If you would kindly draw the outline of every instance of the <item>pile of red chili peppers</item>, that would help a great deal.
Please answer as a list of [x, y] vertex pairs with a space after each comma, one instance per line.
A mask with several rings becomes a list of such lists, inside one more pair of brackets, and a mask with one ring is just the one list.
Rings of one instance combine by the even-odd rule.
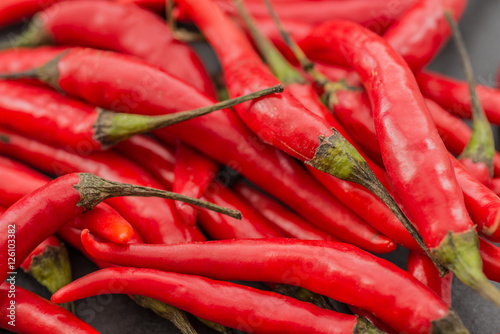
[[[183, 333], [195, 333], [194, 321], [220, 333], [390, 333], [433, 334], [470, 333], [451, 306], [453, 276], [500, 309], [500, 293], [492, 283], [500, 278], [500, 210], [500, 153], [495, 151], [490, 123], [500, 126], [500, 89], [476, 85], [457, 22], [465, 11], [467, 0], [405, 0], [392, 4], [382, 0], [5, 0], [0, 2], [0, 29], [24, 21], [23, 32], [8, 35], [0, 49], [0, 278], [0, 328], [17, 333], [98, 333], [78, 316], [75, 300], [98, 295], [120, 293], [172, 322]], [[452, 79], [424, 69], [451, 37], [455, 40], [467, 81]], [[67, 244], [81, 252], [100, 269], [73, 281]], [[190, 43], [200, 37], [215, 51], [222, 71], [212, 77]], [[18, 266], [52, 294], [50, 301], [16, 285]], [[409, 250], [407, 271], [373, 254], [391, 253], [399, 245]], [[261, 282], [262, 290], [233, 281]], [[472, 117], [472, 130], [462, 119]]]

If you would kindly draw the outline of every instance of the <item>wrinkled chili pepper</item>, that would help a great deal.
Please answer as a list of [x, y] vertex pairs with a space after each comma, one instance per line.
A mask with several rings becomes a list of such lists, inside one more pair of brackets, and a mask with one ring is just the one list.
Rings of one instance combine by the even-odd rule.
[[13, 299], [9, 297], [11, 286], [7, 283], [3, 283], [0, 287], [0, 328], [18, 333], [35, 334], [65, 334], [69, 333], [82, 334], [100, 334], [88, 324], [67, 310], [19, 286], [15, 286], [15, 306], [13, 312], [15, 321], [11, 322], [12, 302]]
[[[71, 173], [48, 183], [20, 199], [3, 214], [0, 220], [0, 227], [6, 232], [0, 239], [0, 243], [3, 253], [0, 257], [4, 260], [0, 267], [0, 273], [4, 280], [8, 272], [14, 271], [43, 240], [56, 232], [59, 227], [79, 214], [92, 209], [103, 200], [114, 197], [121, 196], [161, 197], [170, 199], [183, 200], [222, 212], [235, 212], [234, 210], [224, 209], [209, 203], [177, 194], [153, 188], [109, 181], [89, 173]], [[17, 242], [14, 252], [9, 248], [12, 238], [8, 235], [15, 235], [15, 239], [23, 240], [22, 244]], [[8, 257], [15, 257], [15, 263], [8, 263]]]
[[[45, 185], [50, 179], [22, 164], [4, 157], [0, 157], [0, 174], [3, 176], [0, 179], [0, 204], [6, 206], [10, 206], [29, 193]], [[96, 234], [112, 242], [119, 243], [126, 243], [132, 238], [134, 231], [131, 225], [117, 212], [107, 204], [103, 203], [90, 212], [83, 215], [79, 215], [66, 224], [82, 229], [87, 228]]]
[[[303, 171], [302, 167], [284, 155], [259, 141], [236, 117], [232, 111], [219, 111], [216, 117], [213, 112], [199, 120], [194, 119], [184, 123], [185, 127], [179, 127], [180, 124], [170, 127], [168, 132], [222, 163], [234, 167], [249, 179], [297, 210], [301, 215], [321, 228], [342, 240], [356, 244], [376, 252], [386, 252], [395, 249], [395, 243], [378, 233], [341, 204]], [[164, 73], [124, 55], [88, 49], [73, 49], [47, 65], [46, 69], [56, 66], [59, 70], [52, 82], [71, 95], [77, 96], [99, 106], [119, 111], [152, 114], [163, 114], [196, 106], [211, 104], [211, 100], [191, 87]], [[142, 74], [152, 74], [160, 85], [153, 91], [142, 90]], [[121, 103], [128, 101], [136, 93], [143, 98], [134, 101], [133, 109], [128, 103], [126, 107]], [[111, 69], [120, 67], [122, 75], [118, 79]], [[102, 94], [102, 86], [106, 87], [106, 94]], [[161, 137], [162, 131], [155, 133]], [[181, 98], [187, 94], [189, 99]], [[157, 93], [160, 88], [163, 94]]]
[[[204, 157], [183, 143], [178, 143], [176, 150], [174, 173], [175, 177], [172, 189], [174, 192], [183, 194], [190, 197], [199, 198], [203, 195], [207, 188], [219, 169], [219, 165], [211, 160]], [[195, 225], [196, 221], [197, 209], [185, 203], [175, 202], [180, 219], [185, 223], [189, 225]]]
[[149, 269], [125, 268], [108, 268], [97, 271], [77, 280], [53, 295], [52, 300], [56, 302], [63, 302], [105, 293], [115, 293], [109, 289], [110, 282], [115, 282], [123, 288], [120, 292], [147, 296], [171, 304], [197, 316], [246, 332], [259, 333], [287, 332], [302, 333], [316, 332], [321, 333], [380, 333], [369, 322], [364, 319], [323, 309], [313, 305], [271, 292], [262, 291], [249, 287], [227, 282], [217, 281], [202, 277], [178, 274]]
[[[85, 230], [82, 234], [82, 241], [86, 249], [93, 257], [120, 265], [146, 267], [198, 275], [219, 279], [243, 279], [247, 281], [263, 281], [296, 285], [337, 300], [368, 310], [399, 332], [418, 333], [430, 333], [432, 328], [438, 333], [466, 333], [454, 312], [430, 290], [415, 280], [412, 276], [388, 262], [348, 244], [323, 241], [305, 241], [294, 239], [270, 239], [213, 241], [200, 243], [187, 243], [175, 245], [120, 245], [97, 243]], [[456, 329], [442, 329], [440, 323], [448, 320]], [[394, 317], [394, 309], [399, 316]]]
[[[354, 68], [361, 77], [371, 102], [380, 146], [385, 167], [409, 215], [436, 258], [466, 284], [494, 303], [500, 306], [500, 293], [487, 279], [481, 271], [482, 264], [477, 245], [477, 235], [465, 207], [460, 189], [455, 177], [448, 154], [440, 138], [410, 69], [399, 55], [380, 37], [354, 24], [341, 21], [333, 21], [316, 29], [302, 45], [305, 49], [314, 48], [319, 44], [330, 49], [332, 57], [337, 57], [337, 63], [346, 63]], [[411, 115], [402, 111], [412, 109]]]
[[234, 186], [233, 190], [251, 204], [255, 210], [256, 210], [270, 222], [279, 228], [289, 237], [305, 240], [326, 240], [335, 241], [334, 237], [314, 227], [308, 222], [270, 197], [251, 186], [241, 181], [240, 181]]
[[104, 1], [70, 1], [50, 7], [37, 14], [26, 31], [8, 44], [14, 47], [38, 46], [44, 44], [50, 44], [80, 46], [111, 50], [136, 56], [185, 81], [210, 96], [215, 97], [215, 89], [202, 63], [194, 51], [187, 45], [175, 39], [168, 26], [159, 16], [137, 7]]
[[410, 251], [408, 256], [407, 269], [408, 272], [419, 281], [428, 287], [438, 295], [447, 305], [451, 307], [451, 293], [453, 277], [452, 273], [448, 273], [445, 277], [441, 277], [434, 264], [425, 256], [416, 252]]

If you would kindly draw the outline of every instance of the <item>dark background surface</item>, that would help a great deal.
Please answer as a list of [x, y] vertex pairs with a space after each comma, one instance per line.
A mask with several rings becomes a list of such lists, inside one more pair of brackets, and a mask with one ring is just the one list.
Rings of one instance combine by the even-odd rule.
[[[157, 316], [150, 311], [139, 307], [125, 295], [108, 295], [81, 300], [76, 302], [77, 315], [89, 323], [102, 333], [113, 334], [141, 333], [145, 334], [156, 333], [178, 333], [177, 329], [167, 321]], [[465, 15], [460, 24], [473, 64], [477, 81], [482, 84], [496, 86], [496, 73], [500, 58], [500, 45], [499, 41], [500, 23], [500, 0], [470, 0]], [[453, 306], [471, 333], [476, 334], [496, 334], [500, 332], [500, 311], [459, 282], [454, 279], [453, 294]], [[464, 78], [458, 56], [453, 45], [449, 44], [430, 66], [431, 69], [457, 78]], [[75, 250], [69, 249], [74, 277], [77, 278], [98, 269]], [[25, 274], [19, 272], [17, 279], [17, 285], [35, 292], [46, 298], [50, 298], [49, 293], [41, 286]], [[212, 52], [205, 45], [195, 45], [206, 61], [212, 73], [218, 70], [217, 62]], [[400, 247], [396, 252], [384, 257], [405, 269], [407, 251]], [[200, 333], [213, 333], [194, 321], [192, 322]], [[7, 32], [18, 31], [23, 27], [16, 27], [16, 29], [0, 31], [0, 36], [6, 36]], [[1, 330], [0, 333], [9, 333]]]

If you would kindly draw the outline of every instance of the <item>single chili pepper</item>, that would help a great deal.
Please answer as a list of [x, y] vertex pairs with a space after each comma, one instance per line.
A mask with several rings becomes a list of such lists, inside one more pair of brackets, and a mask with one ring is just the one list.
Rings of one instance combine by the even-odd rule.
[[115, 51], [136, 56], [182, 80], [190, 84], [210, 96], [215, 97], [214, 86], [209, 77], [204, 66], [194, 51], [188, 45], [176, 40], [169, 28], [160, 17], [141, 8], [111, 2], [87, 0], [88, 1], [71, 1], [52, 6], [37, 14], [28, 29], [14, 40], [9, 41], [9, 45], [16, 47], [36, 46], [47, 44], [82, 46]]
[[434, 264], [425, 256], [416, 252], [410, 251], [408, 258], [407, 271], [414, 277], [433, 291], [451, 308], [451, 294], [453, 275], [449, 272], [445, 277], [441, 277]]
[[[211, 106], [194, 110], [159, 116], [147, 116], [116, 113], [89, 106], [84, 103], [61, 95], [56, 92], [40, 87], [32, 87], [18, 83], [4, 81], [0, 83], [0, 91], [4, 93], [0, 104], [0, 108], [5, 116], [0, 120], [0, 125], [8, 126], [24, 133], [32, 133], [32, 128], [39, 129], [38, 139], [54, 144], [66, 143], [69, 147], [79, 151], [98, 150], [111, 146], [136, 134], [147, 132], [188, 120], [221, 109], [268, 94], [282, 91], [282, 87], [276, 86], [234, 99], [221, 102]], [[37, 96], [28, 103], [20, 103], [25, 95]], [[62, 108], [65, 112], [61, 113]]]
[[[289, 297], [227, 282], [217, 281], [202, 277], [171, 273], [148, 269], [124, 268], [108, 268], [90, 274], [74, 282], [62, 289], [52, 297], [52, 301], [59, 302], [78, 299], [100, 294], [117, 292], [109, 289], [110, 282], [120, 282], [122, 287], [120, 293], [128, 293], [142, 295], [157, 299], [185, 310], [197, 316], [243, 331], [255, 333], [309, 333], [313, 332], [324, 333], [382, 333], [377, 330], [366, 320], [353, 316], [322, 309], [309, 303], [301, 302]], [[179, 294], [179, 289], [185, 291]]]
[[3, 0], [0, 5], [0, 27], [4, 27], [22, 20], [30, 17], [39, 11], [43, 9], [60, 0]]
[[[86, 211], [90, 210], [105, 199], [120, 196], [158, 197], [185, 201], [218, 211], [236, 215], [237, 211], [220, 207], [216, 205], [185, 196], [153, 188], [109, 181], [89, 173], [72, 173], [50, 182], [44, 186], [27, 195], [10, 207], [2, 216], [0, 220], [0, 227], [9, 232], [0, 239], [0, 246], [4, 251], [3, 259], [5, 263], [0, 265], [0, 274], [7, 278], [7, 273], [14, 271], [40, 243], [46, 238], [54, 233], [67, 221]], [[15, 235], [15, 239], [23, 240], [21, 244], [16, 242], [14, 250], [11, 246], [13, 238], [8, 235]], [[15, 257], [14, 261], [7, 260]], [[54, 197], [60, 198], [57, 202]]]
[[[200, 120], [193, 119], [185, 123], [186, 129], [177, 125], [170, 127], [168, 132], [218, 161], [235, 168], [248, 178], [295, 209], [302, 215], [322, 229], [344, 240], [375, 252], [385, 252], [393, 250], [396, 245], [386, 237], [379, 234], [342, 205], [310, 177], [296, 162], [259, 141], [240, 121], [232, 111], [220, 111], [218, 117], [213, 114], [206, 115]], [[52, 82], [58, 82], [58, 86], [69, 94], [82, 98], [102, 107], [120, 110], [126, 102], [125, 111], [146, 114], [163, 114], [192, 107], [204, 106], [211, 103], [210, 99], [189, 86], [161, 71], [124, 55], [119, 55], [108, 52], [88, 49], [70, 51], [46, 67], [56, 66], [60, 70]], [[155, 81], [160, 84], [154, 91], [142, 90], [142, 75], [150, 75], [155, 72]], [[119, 80], [111, 69], [117, 66], [123, 74]], [[131, 96], [141, 96], [136, 100], [131, 100]], [[161, 137], [162, 131], [155, 133]], [[188, 95], [190, 99], [180, 98]], [[102, 87], [106, 87], [104, 95]]]
[[[96, 258], [127, 266], [138, 266], [205, 276], [217, 279], [242, 279], [248, 281], [263, 281], [296, 285], [345, 303], [357, 306], [371, 312], [396, 330], [411, 333], [431, 333], [431, 326], [437, 333], [441, 332], [466, 333], [459, 320], [451, 309], [431, 291], [415, 280], [412, 276], [388, 262], [348, 244], [323, 241], [305, 241], [294, 239], [268, 239], [215, 241], [200, 243], [187, 243], [175, 245], [120, 245], [97, 243], [85, 230], [82, 234], [82, 241], [87, 251]], [[449, 319], [457, 331], [441, 329], [439, 324]], [[381, 305], [392, 305], [388, 309]], [[394, 317], [395, 309], [398, 315]]]
[[[14, 73], [33, 69], [43, 65], [63, 52], [66, 48], [45, 46], [40, 48], [31, 49], [19, 48], [0, 51], [0, 71], [3, 73]], [[35, 82], [31, 79], [30, 83]]]
[[[29, 255], [20, 266], [22, 270], [32, 276], [52, 294], [72, 281], [72, 274], [69, 256], [65, 245], [55, 235], [51, 235], [36, 247]], [[74, 307], [73, 302], [65, 305], [60, 305], [74, 313]]]
[[[427, 244], [437, 259], [466, 284], [497, 305], [500, 305], [500, 293], [487, 279], [481, 271], [481, 260], [477, 245], [477, 235], [465, 207], [460, 189], [455, 177], [448, 154], [435, 127], [413, 75], [404, 61], [382, 38], [354, 24], [340, 21], [334, 21], [316, 28], [303, 45], [306, 50], [319, 44], [330, 48], [332, 57], [339, 57], [338, 62], [347, 62], [360, 75], [372, 104], [377, 132], [385, 167], [407, 211]], [[413, 110], [411, 114], [401, 112], [409, 108]], [[396, 77], [398, 82], [395, 89]]]
[[[196, 198], [200, 198], [212, 181], [219, 168], [218, 164], [194, 151], [185, 144], [179, 142], [176, 148], [176, 161], [174, 169], [175, 179], [172, 188], [174, 192], [179, 193]], [[176, 202], [176, 206], [180, 219], [185, 223], [189, 225], [195, 225], [196, 221], [197, 211], [194, 207], [184, 203]]]
[[18, 333], [33, 334], [61, 334], [65, 333], [86, 334], [100, 334], [88, 324], [64, 308], [49, 301], [19, 286], [15, 286], [14, 291], [12, 291], [12, 286], [7, 283], [3, 283], [0, 287], [0, 328]]
[[284, 236], [283, 232], [277, 227], [272, 224], [242, 198], [228, 189], [220, 183], [215, 181], [209, 187], [202, 198], [207, 201], [239, 210], [244, 218], [240, 222], [231, 218], [227, 219], [221, 215], [212, 213], [206, 210], [199, 210], [199, 224], [203, 230], [207, 232], [212, 238], [220, 240], [223, 239], [248, 238], [278, 238]]
[[484, 184], [488, 185], [493, 175], [493, 161], [495, 152], [495, 148], [493, 132], [484, 112], [476, 91], [476, 84], [470, 58], [467, 52], [464, 40], [458, 27], [459, 26], [448, 11], [445, 15], [453, 33], [453, 37], [459, 53], [468, 85], [471, 98], [472, 110], [472, 127], [473, 129], [471, 137], [466, 147], [459, 157], [460, 162], [479, 180]]
[[289, 237], [305, 240], [325, 240], [336, 241], [334, 237], [314, 227], [308, 222], [270, 197], [251, 186], [241, 181], [240, 181], [234, 186], [233, 190], [252, 205], [255, 210], [256, 210], [270, 222], [279, 228]]
[[[110, 152], [92, 154], [85, 157], [46, 145], [36, 141], [2, 130], [0, 137], [5, 139], [0, 141], [0, 152], [12, 156], [29, 163], [39, 169], [54, 174], [63, 174], [82, 171], [93, 172], [110, 179], [146, 186], [152, 186], [156, 188], [162, 187], [141, 168], [124, 158]], [[178, 221], [174, 205], [171, 201], [135, 198], [127, 200], [110, 199], [108, 203], [114, 207], [139, 233], [145, 242], [156, 243], [169, 243], [190, 240], [205, 240], [198, 228], [188, 226]]]
[[[373, 174], [365, 160], [356, 150], [338, 131], [330, 128], [330, 124], [325, 120], [315, 115], [308, 110], [287, 91], [277, 96], [271, 96], [249, 104], [243, 104], [235, 108], [238, 113], [245, 123], [264, 140], [274, 146], [322, 171], [326, 172], [341, 179], [358, 183], [366, 187], [380, 198], [395, 212], [399, 209], [391, 197]], [[253, 88], [277, 81], [262, 62], [243, 35], [213, 2], [207, 0], [194, 2], [186, 0], [180, 2], [188, 9], [196, 22], [214, 48], [221, 61], [230, 95], [235, 95]], [[232, 47], [228, 53], [227, 43], [231, 43]]]
[[[10, 206], [29, 193], [45, 185], [50, 179], [22, 164], [11, 160], [4, 157], [0, 157], [0, 172], [3, 177], [0, 180], [0, 203], [6, 206]], [[131, 225], [117, 212], [112, 208], [103, 202], [91, 212], [76, 217], [67, 224], [81, 229], [87, 228], [96, 234], [112, 242], [119, 243], [126, 243], [132, 238], [134, 231]]]
[[[421, 72], [416, 74], [416, 78], [419, 85], [420, 89], [424, 95], [435, 101], [445, 109], [453, 113], [462, 118], [471, 118], [471, 104], [468, 85], [463, 81], [458, 80], [433, 72]], [[481, 85], [476, 86], [478, 95], [487, 117], [490, 122], [496, 124], [500, 124], [500, 93], [497, 89]]]

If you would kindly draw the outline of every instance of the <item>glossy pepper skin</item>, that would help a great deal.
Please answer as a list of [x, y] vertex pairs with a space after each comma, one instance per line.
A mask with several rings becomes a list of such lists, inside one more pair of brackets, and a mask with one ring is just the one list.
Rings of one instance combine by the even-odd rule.
[[[301, 166], [292, 159], [261, 142], [246, 128], [232, 111], [224, 110], [169, 127], [169, 139], [173, 135], [219, 162], [233, 167], [249, 179], [297, 210], [301, 215], [321, 228], [342, 240], [353, 243], [375, 252], [386, 252], [394, 250], [396, 245], [386, 237], [380, 234], [340, 203], [306, 173]], [[57, 74], [51, 82], [70, 95], [79, 97], [99, 106], [117, 111], [144, 114], [164, 114], [213, 104], [213, 100], [173, 77], [129, 56], [88, 49], [72, 49], [50, 65], [57, 67]], [[154, 75], [154, 85], [144, 85], [141, 75]], [[119, 67], [122, 75], [118, 78], [115, 71]], [[160, 138], [165, 131], [155, 132]]]
[[292, 298], [228, 282], [217, 281], [198, 276], [186, 275], [149, 269], [125, 268], [107, 268], [90, 274], [73, 282], [53, 295], [52, 300], [56, 302], [79, 299], [108, 292], [110, 282], [114, 282], [124, 288], [119, 292], [147, 296], [175, 306], [199, 317], [246, 332], [259, 333], [323, 333], [336, 334], [353, 333], [356, 325], [356, 317], [352, 315], [346, 315], [323, 309], [308, 303], [298, 301]]
[[451, 294], [453, 277], [452, 273], [448, 273], [445, 277], [440, 277], [439, 273], [436, 269], [435, 265], [430, 261], [428, 257], [419, 253], [411, 251], [408, 256], [407, 269], [408, 272], [419, 281], [428, 287], [433, 291], [451, 308]]
[[235, 186], [233, 190], [252, 205], [255, 210], [256, 210], [270, 222], [282, 230], [288, 238], [289, 237], [305, 240], [321, 240], [336, 241], [334, 237], [314, 227], [308, 222], [290, 210], [274, 199], [253, 187], [241, 181], [240, 181]]
[[[424, 71], [416, 74], [417, 81], [423, 94], [436, 102], [444, 108], [462, 118], [471, 118], [471, 107], [468, 86], [466, 82], [457, 80], [437, 73]], [[486, 115], [489, 121], [494, 124], [500, 124], [500, 93], [497, 89], [481, 85], [476, 85], [476, 90]]]
[[437, 320], [452, 314], [445, 303], [432, 292], [407, 273], [394, 265], [348, 244], [322, 241], [305, 241], [292, 239], [239, 240], [218, 241], [172, 245], [118, 245], [97, 243], [84, 231], [82, 238], [84, 246], [93, 257], [120, 265], [146, 267], [199, 275], [216, 279], [243, 279], [249, 281], [261, 281], [296, 285], [345, 303], [351, 304], [370, 311], [397, 331], [411, 333], [430, 333], [432, 320]]
[[[45, 185], [45, 184], [51, 180], [44, 175], [20, 163], [4, 157], [0, 157], [0, 173], [2, 177], [0, 180], [0, 204], [9, 207], [29, 193]], [[86, 228], [109, 241], [117, 243], [126, 243], [132, 238], [134, 231], [131, 225], [115, 210], [106, 204], [102, 203], [93, 210], [85, 214], [79, 215], [67, 223], [68, 225], [82, 229]]]
[[498, 282], [500, 282], [500, 248], [493, 244], [482, 238], [479, 238], [479, 241], [481, 256], [483, 260], [484, 267], [483, 269], [486, 276], [491, 280]]
[[395, 21], [383, 35], [385, 40], [404, 58], [408, 65], [412, 70], [417, 71], [425, 67], [434, 57], [449, 38], [451, 31], [444, 14], [449, 11], [457, 22], [464, 12], [467, 4], [467, 0], [418, 0], [405, 12], [399, 17]]
[[[35, 46], [44, 43], [53, 43], [59, 45], [81, 46], [115, 51], [136, 56], [180, 79], [190, 84], [210, 96], [215, 97], [215, 89], [202, 63], [190, 46], [176, 40], [167, 24], [158, 16], [141, 8], [107, 1], [85, 0], [87, 1], [69, 1], [48, 8], [35, 16], [36, 21], [27, 32], [27, 36], [20, 36], [20, 44]], [[31, 43], [26, 42], [27, 37]]]
[[8, 297], [10, 285], [4, 282], [0, 287], [0, 328], [18, 333], [33, 334], [65, 334], [69, 333], [82, 334], [100, 334], [88, 324], [64, 308], [49, 301], [33, 293], [18, 286], [15, 287], [15, 327], [9, 324], [10, 318], [8, 317], [12, 299]]
[[[174, 169], [175, 178], [172, 188], [174, 192], [183, 194], [191, 197], [200, 198], [214, 178], [220, 166], [211, 160], [206, 158], [183, 143], [179, 143], [176, 147], [176, 161]], [[175, 203], [180, 220], [189, 225], [196, 225], [197, 210], [195, 207], [183, 202], [177, 202]]]
[[[144, 170], [130, 161], [116, 154], [109, 152], [97, 152], [86, 156], [82, 156], [6, 131], [2, 130], [0, 136], [9, 140], [0, 142], [0, 152], [25, 162], [45, 172], [60, 175], [75, 172], [91, 172], [108, 179], [121, 182], [153, 187], [161, 189], [161, 185]], [[173, 242], [205, 240], [198, 228], [188, 226], [178, 221], [173, 202], [167, 200], [155, 198], [129, 198], [125, 197], [109, 199], [107, 203], [117, 210], [134, 228], [146, 242], [153, 243]]]

